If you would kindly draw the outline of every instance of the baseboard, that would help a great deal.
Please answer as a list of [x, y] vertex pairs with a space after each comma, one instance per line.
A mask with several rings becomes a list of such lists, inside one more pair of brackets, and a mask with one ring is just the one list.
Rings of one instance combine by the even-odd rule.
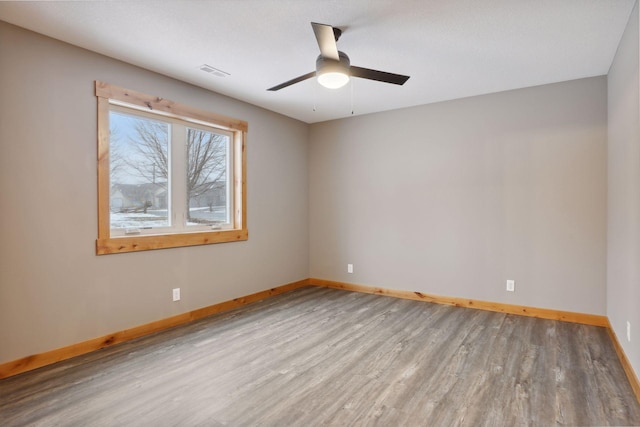
[[639, 403], [640, 403], [640, 380], [636, 374], [620, 343], [614, 330], [608, 321], [607, 331], [614, 345], [616, 352], [627, 377]]
[[136, 327], [71, 345], [26, 357], [6, 363], [0, 364], [0, 379], [12, 376], [77, 356], [167, 329], [194, 321], [208, 316], [226, 311], [309, 285], [309, 280], [305, 279], [227, 301], [142, 325]]
[[472, 308], [545, 319], [556, 320], [605, 327], [609, 327], [608, 317], [604, 316], [571, 312], [491, 302], [469, 299], [432, 295], [419, 292], [396, 290], [328, 280], [313, 278], [309, 278], [309, 284], [319, 286], [373, 294], [385, 295], [400, 298], [450, 305], [460, 307]]

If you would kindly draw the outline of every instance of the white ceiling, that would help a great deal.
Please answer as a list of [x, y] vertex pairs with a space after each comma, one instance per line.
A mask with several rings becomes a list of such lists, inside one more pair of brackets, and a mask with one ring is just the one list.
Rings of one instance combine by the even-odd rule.
[[[0, 2], [0, 19], [84, 48], [115, 58], [311, 123], [350, 116], [352, 111], [357, 115], [518, 88], [607, 74], [635, 0], [246, 0], [122, 0], [118, 1], [90, 1]], [[333, 25], [344, 30], [337, 47], [348, 54], [353, 65], [412, 76], [403, 87], [355, 78], [346, 88], [332, 90], [323, 88], [312, 79], [276, 92], [267, 92], [267, 88], [314, 70], [319, 51], [311, 26], [311, 21]], [[208, 64], [230, 74], [226, 78], [217, 77], [199, 70], [201, 64]]]

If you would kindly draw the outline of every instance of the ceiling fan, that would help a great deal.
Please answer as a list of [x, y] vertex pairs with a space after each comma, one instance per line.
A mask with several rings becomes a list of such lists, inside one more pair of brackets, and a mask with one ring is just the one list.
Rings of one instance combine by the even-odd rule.
[[326, 24], [311, 23], [321, 53], [316, 60], [316, 70], [267, 89], [269, 91], [276, 91], [316, 76], [320, 84], [328, 88], [336, 89], [347, 84], [350, 77], [356, 77], [399, 85], [403, 85], [409, 78], [408, 76], [391, 73], [365, 68], [350, 65], [350, 61], [348, 56], [343, 52], [337, 50], [337, 42], [342, 33], [340, 29]]

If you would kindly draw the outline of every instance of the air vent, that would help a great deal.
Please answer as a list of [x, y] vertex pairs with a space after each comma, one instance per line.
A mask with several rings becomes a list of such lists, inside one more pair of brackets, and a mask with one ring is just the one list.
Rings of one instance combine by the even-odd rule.
[[230, 75], [230, 74], [226, 72], [206, 64], [204, 64], [199, 67], [200, 71], [201, 70], [217, 77], [226, 77]]

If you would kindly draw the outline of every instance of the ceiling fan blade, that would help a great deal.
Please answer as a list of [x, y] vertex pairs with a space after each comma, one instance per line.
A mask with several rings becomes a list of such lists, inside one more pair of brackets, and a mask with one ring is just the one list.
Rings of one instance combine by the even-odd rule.
[[323, 57], [339, 61], [339, 56], [333, 27], [329, 25], [316, 23], [311, 23], [320, 50]]
[[350, 66], [350, 72], [351, 76], [363, 78], [393, 84], [402, 85], [411, 77], [408, 76], [385, 72], [364, 68], [354, 66]]
[[315, 76], [316, 72], [314, 71], [312, 72], [311, 72], [293, 79], [280, 84], [271, 88], [267, 89], [269, 91], [276, 91], [305, 80]]

